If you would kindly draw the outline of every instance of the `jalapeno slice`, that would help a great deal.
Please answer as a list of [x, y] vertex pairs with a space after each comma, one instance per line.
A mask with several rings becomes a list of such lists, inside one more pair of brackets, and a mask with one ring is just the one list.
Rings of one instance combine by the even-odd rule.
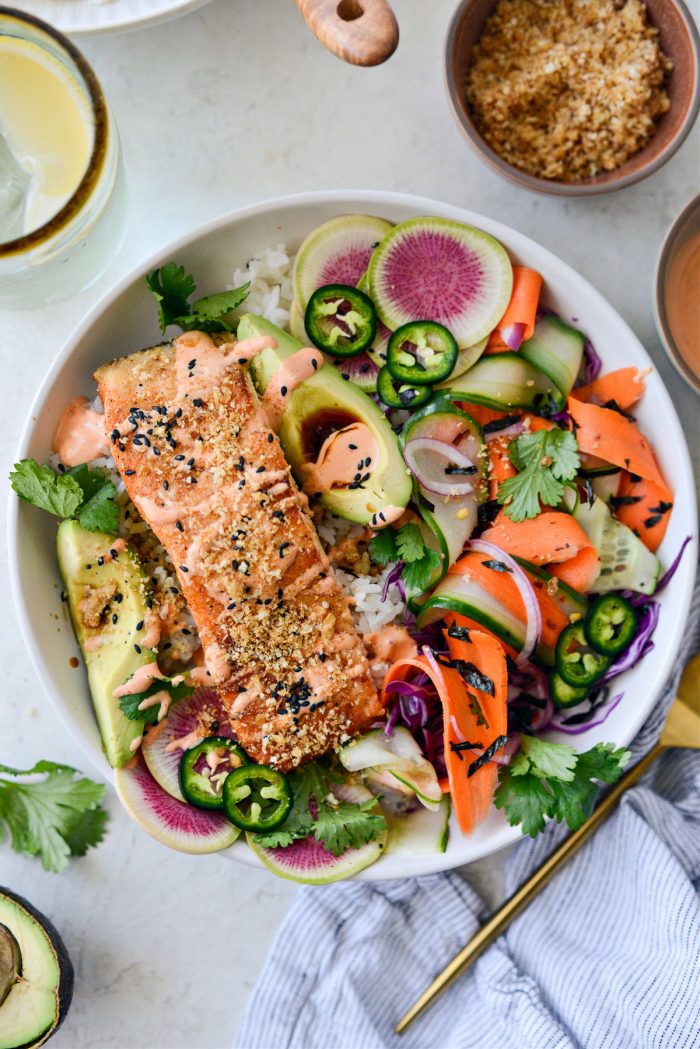
[[387, 366], [395, 379], [400, 382], [418, 386], [432, 385], [447, 379], [454, 369], [458, 354], [458, 347], [454, 338], [447, 328], [436, 322], [424, 320], [407, 323], [398, 328], [391, 337], [387, 349]]
[[396, 381], [386, 365], [380, 369], [377, 378], [377, 392], [381, 400], [389, 407], [397, 409], [407, 409], [417, 408], [428, 402], [432, 394], [432, 388], [428, 386], [419, 387], [409, 384], [403, 384]]
[[577, 688], [589, 688], [603, 676], [609, 665], [609, 659], [590, 645], [586, 637], [582, 620], [565, 627], [560, 635], [557, 643], [555, 656], [556, 670], [567, 685]]
[[628, 600], [619, 595], [611, 593], [600, 596], [590, 608], [584, 621], [584, 631], [589, 643], [599, 652], [607, 656], [615, 656], [621, 653], [629, 644], [634, 636], [637, 625], [637, 613]]
[[589, 689], [586, 687], [578, 687], [572, 686], [566, 683], [556, 670], [552, 670], [549, 677], [550, 696], [555, 706], [559, 708], [566, 708], [575, 706], [584, 700], [589, 695]]
[[225, 779], [223, 789], [223, 807], [226, 816], [234, 825], [245, 831], [261, 832], [275, 829], [281, 825], [288, 816], [293, 804], [293, 796], [287, 777], [279, 771], [268, 766], [251, 764], [233, 770]]
[[359, 353], [371, 346], [376, 336], [377, 324], [376, 310], [372, 301], [365, 293], [354, 287], [342, 284], [329, 284], [317, 289], [310, 298], [305, 313], [305, 328], [313, 344], [328, 354], [338, 357], [349, 357]]
[[179, 783], [182, 794], [186, 801], [198, 807], [208, 809], [221, 809], [223, 805], [222, 791], [224, 782], [231, 771], [247, 763], [247, 759], [243, 750], [231, 738], [220, 736], [210, 736], [185, 752], [179, 765]]

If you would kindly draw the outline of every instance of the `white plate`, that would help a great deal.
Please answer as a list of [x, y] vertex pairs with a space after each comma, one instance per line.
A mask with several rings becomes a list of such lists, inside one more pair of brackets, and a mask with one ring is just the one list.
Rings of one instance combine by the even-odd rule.
[[69, 36], [76, 37], [106, 34], [142, 28], [173, 19], [207, 4], [210, 0], [15, 0], [12, 6], [21, 11], [42, 19]]
[[[628, 365], [647, 368], [652, 362], [636, 337], [607, 301], [570, 267], [530, 239], [488, 218], [428, 199], [390, 193], [333, 191], [283, 198], [252, 206], [225, 216], [159, 252], [121, 282], [98, 303], [55, 361], [36, 399], [20, 443], [18, 458], [31, 457], [44, 462], [49, 455], [52, 435], [65, 403], [76, 394], [94, 395], [93, 370], [108, 359], [132, 352], [160, 341], [154, 301], [146, 289], [142, 274], [170, 260], [177, 260], [195, 275], [200, 295], [215, 292], [232, 280], [233, 270], [262, 248], [283, 241], [293, 250], [316, 224], [342, 213], [372, 213], [396, 222], [418, 215], [438, 215], [476, 225], [502, 241], [515, 262], [536, 268], [545, 277], [544, 303], [577, 323], [592, 339], [607, 369]], [[101, 747], [85, 677], [69, 666], [70, 658], [79, 654], [66, 611], [59, 598], [60, 583], [54, 552], [55, 522], [47, 515], [14, 499], [9, 514], [9, 561], [19, 621], [37, 673], [61, 720], [105, 779], [112, 777]], [[690, 603], [697, 546], [695, 538], [686, 551], [683, 566], [661, 597], [662, 609], [653, 651], [620, 681], [626, 696], [602, 726], [572, 739], [580, 750], [602, 741], [629, 744], [647, 716], [675, 662]], [[650, 439], [676, 499], [668, 531], [659, 553], [664, 567], [669, 565], [686, 535], [697, 536], [693, 475], [683, 433], [670, 398], [656, 371], [647, 379], [647, 392], [637, 410], [640, 426]], [[357, 877], [367, 880], [421, 874], [456, 867], [495, 851], [520, 837], [520, 830], [508, 827], [502, 815], [496, 811], [467, 839], [453, 826], [447, 853], [425, 856], [387, 855]], [[227, 854], [243, 862], [258, 863], [249, 848], [237, 842]]]

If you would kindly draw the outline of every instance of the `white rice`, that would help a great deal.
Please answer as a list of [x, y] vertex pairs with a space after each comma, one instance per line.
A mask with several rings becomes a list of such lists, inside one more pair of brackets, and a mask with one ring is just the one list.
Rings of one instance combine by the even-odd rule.
[[233, 282], [228, 288], [237, 288], [247, 282], [251, 285], [247, 299], [237, 312], [240, 317], [246, 313], [254, 313], [262, 316], [279, 327], [287, 328], [293, 296], [293, 290], [291, 276], [292, 262], [284, 244], [280, 243], [273, 247], [265, 249], [248, 261], [245, 267], [235, 269], [233, 276]]
[[[179, 582], [167, 552], [131, 501], [112, 458], [104, 456], [89, 462], [90, 467], [105, 470], [115, 486], [120, 515], [119, 535], [134, 545], [150, 579], [157, 609], [163, 621], [168, 621], [170, 629], [161, 651], [164, 655], [163, 664], [178, 663], [189, 665], [200, 643], [194, 621], [180, 594]], [[292, 261], [283, 243], [257, 253], [245, 266], [234, 271], [231, 289], [250, 281], [250, 294], [236, 314], [257, 313], [282, 328], [287, 328], [293, 296], [291, 275]], [[380, 601], [386, 578], [394, 565], [390, 565], [376, 574], [355, 574], [341, 568], [336, 568], [336, 575], [348, 598], [357, 630], [362, 635], [372, 633], [391, 623], [403, 621], [405, 606], [396, 587], [390, 586], [386, 601]], [[364, 527], [325, 511], [320, 511], [314, 516], [318, 532], [326, 551], [349, 537], [364, 535]], [[386, 664], [376, 664], [371, 667], [379, 681], [383, 676]], [[103, 411], [100, 399], [96, 397], [91, 405], [99, 412]], [[54, 455], [50, 464], [56, 469], [59, 461]]]

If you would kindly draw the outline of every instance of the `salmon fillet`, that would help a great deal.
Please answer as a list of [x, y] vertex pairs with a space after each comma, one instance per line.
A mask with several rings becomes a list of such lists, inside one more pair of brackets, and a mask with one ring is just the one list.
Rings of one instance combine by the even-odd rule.
[[115, 461], [132, 501], [168, 551], [201, 637], [205, 665], [223, 700], [241, 744], [255, 760], [286, 770], [329, 751], [363, 730], [382, 713], [364, 648], [354, 626], [345, 596], [321, 545], [303, 494], [298, 490], [275, 433], [271, 430], [245, 368], [236, 359], [235, 344], [192, 331], [171, 342], [104, 365], [95, 372]]

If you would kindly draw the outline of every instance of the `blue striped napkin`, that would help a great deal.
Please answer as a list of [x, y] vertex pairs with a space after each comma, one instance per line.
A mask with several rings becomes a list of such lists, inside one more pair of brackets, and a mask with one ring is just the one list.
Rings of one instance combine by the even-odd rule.
[[[478, 895], [455, 873], [372, 884], [353, 882], [301, 890], [280, 931], [248, 1007], [236, 1041], [237, 1049], [473, 1049], [573, 1049], [700, 1049], [700, 752], [676, 751], [662, 758], [638, 786], [627, 793], [618, 809], [498, 942], [400, 1038], [392, 1032], [395, 1022], [488, 916]], [[700, 585], [696, 585], [689, 627], [675, 673], [656, 709], [631, 747], [637, 758], [655, 743], [684, 662], [700, 645]], [[529, 840], [514, 851], [506, 867], [506, 893], [512, 893], [567, 831], [552, 824], [534, 843]]]

